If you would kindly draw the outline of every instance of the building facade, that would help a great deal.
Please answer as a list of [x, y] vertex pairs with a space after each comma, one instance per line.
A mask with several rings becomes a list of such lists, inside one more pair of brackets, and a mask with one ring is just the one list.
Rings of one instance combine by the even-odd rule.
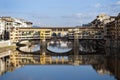
[[114, 16], [109, 16], [105, 14], [101, 14], [97, 16], [96, 19], [94, 19], [91, 23], [91, 27], [93, 27], [104, 28], [104, 27], [106, 24], [111, 22], [115, 20], [116, 17]]
[[75, 39], [103, 39], [103, 32], [104, 32], [102, 28], [90, 28], [74, 27], [41, 27], [37, 28], [29, 27], [24, 28], [26, 27], [22, 27], [20, 28], [16, 28], [12, 30], [10, 34], [11, 34], [10, 37], [11, 42], [15, 42], [15, 43], [21, 40], [25, 40], [28, 39], [26, 40], [33, 39], [40, 39], [44, 40], [54, 38], [60, 38]]
[[110, 47], [115, 48], [120, 47], [119, 43], [120, 45], [120, 13], [115, 19], [114, 21], [106, 24], [104, 28], [104, 33], [105, 31], [104, 35], [107, 42], [108, 45], [109, 43], [108, 47]]
[[[17, 26], [11, 29], [10, 36], [10, 40], [13, 42], [17, 42], [24, 39], [50, 39], [50, 38], [55, 36], [56, 37], [68, 37], [70, 39], [102, 39], [107, 37], [111, 37], [111, 39], [119, 38], [118, 37], [120, 32], [119, 28], [120, 30], [120, 15], [116, 16], [109, 16], [105, 14], [101, 14], [97, 16], [95, 20], [90, 23], [89, 27], [39, 27], [35, 28], [31, 27], [31, 24], [33, 24], [29, 22], [25, 22], [23, 19], [21, 23], [21, 19], [13, 19], [15, 20], [14, 22], [14, 26]], [[25, 23], [27, 24], [22, 24]]]
[[8, 40], [9, 39], [10, 31], [15, 28], [22, 27], [32, 27], [32, 22], [28, 22], [24, 20], [16, 18], [8, 17], [0, 17], [0, 40]]

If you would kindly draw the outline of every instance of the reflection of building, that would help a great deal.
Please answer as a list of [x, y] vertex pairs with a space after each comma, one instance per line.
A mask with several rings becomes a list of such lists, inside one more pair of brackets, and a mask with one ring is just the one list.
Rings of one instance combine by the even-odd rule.
[[117, 77], [117, 80], [120, 80], [120, 58], [118, 57], [112, 58], [114, 57], [109, 57], [111, 58], [107, 59], [107, 66], [110, 72]]
[[5, 61], [0, 58], [0, 75], [1, 75], [6, 71], [5, 68]]
[[64, 57], [60, 56], [62, 57], [58, 56], [52, 56], [43, 54], [41, 55], [27, 54], [22, 54], [17, 51], [14, 51], [10, 56], [10, 64], [15, 67], [18, 67], [19, 65], [32, 64], [67, 64], [68, 63], [68, 59], [67, 61], [66, 57], [62, 56]]
[[105, 61], [104, 63], [98, 64], [93, 65], [93, 67], [96, 71], [98, 73], [104, 75], [102, 74], [106, 74], [111, 75], [112, 73], [108, 70], [106, 64], [105, 66]]
[[[7, 66], [5, 63], [5, 65], [3, 63], [4, 61], [4, 60], [3, 58], [3, 62], [2, 62], [0, 58], [0, 62], [0, 71], [1, 73], [5, 71], [12, 71], [16, 68], [18, 68], [24, 65], [30, 64], [34, 65], [35, 64], [43, 65], [42, 64], [46, 65], [44, 64], [51, 65], [57, 64], [62, 65], [72, 65], [76, 66], [77, 64], [77, 66], [82, 65], [90, 65], [94, 68], [92, 69], [95, 69], [97, 73], [102, 74], [115, 75], [118, 79], [119, 80], [120, 71], [119, 66], [120, 68], [120, 63], [119, 58], [108, 57], [101, 55], [76, 55], [64, 56], [60, 56], [44, 55], [46, 54], [41, 55], [29, 54], [24, 54], [17, 51], [13, 51], [11, 55], [9, 56], [9, 60], [7, 60]], [[3, 66], [4, 66], [4, 68], [6, 69], [1, 68], [1, 66], [2, 66]], [[1, 65], [1, 62], [2, 64], [4, 65], [2, 65]]]
[[87, 55], [79, 55], [73, 56], [75, 55], [63, 56], [58, 56], [46, 55], [45, 53], [41, 55], [29, 54], [24, 54], [17, 52], [19, 51], [14, 51], [10, 56], [10, 61], [14, 67], [15, 66], [25, 64], [74, 64], [75, 61], [76, 63], [77, 61], [78, 65], [85, 64], [89, 64], [94, 65], [95, 64], [99, 64], [101, 60], [101, 63], [104, 63], [104, 58], [101, 54], [101, 56], [97, 55], [99, 56]]

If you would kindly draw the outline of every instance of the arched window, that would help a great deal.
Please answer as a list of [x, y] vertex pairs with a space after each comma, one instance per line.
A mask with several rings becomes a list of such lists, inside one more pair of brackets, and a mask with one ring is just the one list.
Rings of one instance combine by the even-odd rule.
[[53, 32], [52, 37], [56, 37], [57, 36], [55, 32], [54, 34]]
[[58, 33], [58, 37], [61, 37], [61, 33]]

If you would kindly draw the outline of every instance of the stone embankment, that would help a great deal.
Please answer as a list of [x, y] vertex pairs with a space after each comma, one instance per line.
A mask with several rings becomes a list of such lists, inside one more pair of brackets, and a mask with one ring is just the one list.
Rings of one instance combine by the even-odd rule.
[[16, 49], [16, 45], [15, 44], [11, 44], [10, 40], [6, 40], [8, 41], [0, 41], [0, 53], [3, 52], [14, 49]]

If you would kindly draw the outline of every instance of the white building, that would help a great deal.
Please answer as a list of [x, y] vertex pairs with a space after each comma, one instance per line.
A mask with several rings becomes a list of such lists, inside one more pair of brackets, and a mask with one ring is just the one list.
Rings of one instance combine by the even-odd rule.
[[32, 27], [32, 22], [29, 22], [22, 19], [14, 18], [13, 26], [16, 28], [17, 27]]
[[104, 14], [99, 14], [96, 19], [104, 23], [105, 24], [111, 22], [115, 20], [115, 16], [111, 16]]
[[111, 16], [104, 14], [100, 14], [95, 18], [97, 19], [94, 19], [91, 23], [93, 27], [99, 27], [104, 28], [104, 25], [115, 20], [116, 17], [115, 16]]
[[32, 27], [32, 22], [24, 21], [26, 20], [16, 18], [8, 17], [4, 16], [6, 17], [0, 17], [0, 39], [9, 39], [9, 32], [12, 30], [10, 29], [21, 27]]

